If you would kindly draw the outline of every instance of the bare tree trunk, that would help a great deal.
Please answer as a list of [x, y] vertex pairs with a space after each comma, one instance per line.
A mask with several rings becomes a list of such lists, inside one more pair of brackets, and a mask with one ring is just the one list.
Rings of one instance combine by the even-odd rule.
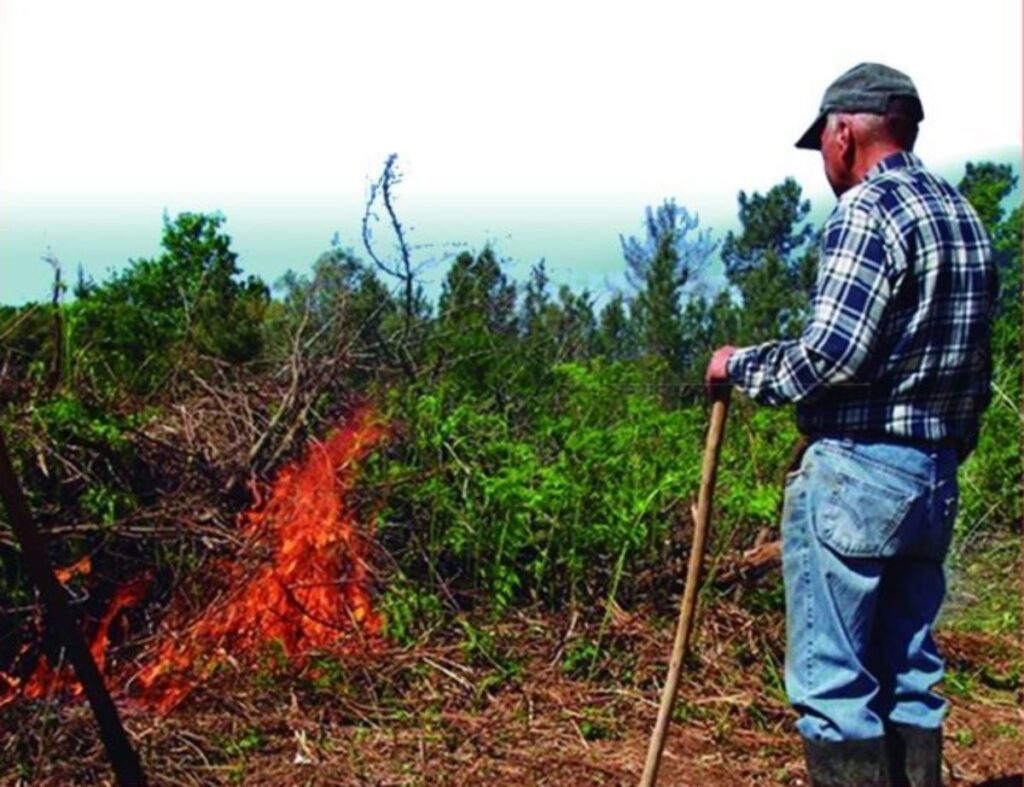
[[51, 365], [47, 377], [47, 391], [51, 394], [55, 391], [60, 382], [63, 365], [64, 342], [61, 303], [64, 286], [62, 282], [60, 260], [50, 253], [45, 259], [54, 268], [54, 277], [52, 293], [53, 321], [51, 331], [51, 337], [53, 344], [53, 354], [51, 358]]
[[[397, 348], [398, 361], [409, 380], [415, 379], [416, 373], [409, 351], [409, 338], [411, 334], [415, 315], [415, 272], [412, 266], [411, 253], [403, 227], [398, 218], [393, 203], [392, 188], [401, 181], [401, 176], [395, 168], [397, 154], [392, 153], [386, 161], [380, 178], [372, 184], [362, 223], [362, 231], [364, 246], [369, 256], [380, 270], [401, 282], [404, 291], [403, 306], [403, 329]], [[377, 218], [372, 209], [379, 195], [383, 203], [397, 241], [400, 259], [399, 264], [383, 261], [373, 247], [370, 220]]]

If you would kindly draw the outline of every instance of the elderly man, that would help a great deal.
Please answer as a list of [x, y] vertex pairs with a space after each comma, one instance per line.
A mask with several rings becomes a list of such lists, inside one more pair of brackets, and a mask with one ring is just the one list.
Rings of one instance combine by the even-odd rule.
[[905, 74], [880, 64], [862, 63], [840, 76], [825, 92], [819, 115], [796, 147], [819, 150], [838, 203], [824, 225], [811, 320], [799, 339], [716, 351], [707, 370], [708, 384], [730, 382], [762, 404], [797, 403], [798, 426], [810, 439], [798, 470], [787, 476], [782, 526], [787, 618], [786, 684], [804, 746], [809, 773], [815, 785], [941, 784], [941, 727], [947, 703], [932, 690], [944, 671], [931, 631], [945, 591], [943, 567], [957, 511], [957, 465], [976, 444], [979, 417], [990, 399], [989, 336], [996, 289], [990, 242], [974, 210], [950, 184], [926, 170], [912, 151], [923, 110], [914, 84]]

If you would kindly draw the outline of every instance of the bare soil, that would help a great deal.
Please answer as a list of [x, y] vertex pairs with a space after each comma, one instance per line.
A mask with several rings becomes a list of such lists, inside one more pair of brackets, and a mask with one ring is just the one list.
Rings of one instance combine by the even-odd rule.
[[[168, 716], [152, 715], [121, 696], [122, 712], [154, 785], [252, 784], [257, 785], [632, 785], [639, 780], [675, 623], [665, 610], [623, 612], [615, 607], [604, 622], [573, 613], [519, 614], [498, 626], [466, 621], [459, 635], [439, 631], [423, 642], [357, 657], [319, 657], [302, 667], [282, 662], [270, 650], [254, 664], [226, 667]], [[660, 785], [807, 785], [801, 752], [781, 687], [782, 633], [778, 614], [758, 614], [718, 601], [700, 622], [700, 635], [686, 669], [662, 764]], [[945, 730], [947, 783], [951, 785], [1013, 785], [1022, 783], [1021, 653], [1011, 638], [946, 631], [940, 638], [950, 671], [944, 689], [952, 704]], [[111, 776], [86, 705], [58, 700], [19, 704], [0, 709], [0, 784], [111, 784]]]

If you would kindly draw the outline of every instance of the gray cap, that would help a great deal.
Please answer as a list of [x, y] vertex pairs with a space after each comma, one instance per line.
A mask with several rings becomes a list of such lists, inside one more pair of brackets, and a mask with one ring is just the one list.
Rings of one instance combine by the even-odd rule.
[[819, 150], [820, 146], [820, 136], [828, 114], [834, 112], [884, 114], [887, 110], [890, 100], [897, 97], [910, 98], [916, 120], [921, 121], [924, 116], [919, 96], [910, 77], [900, 71], [878, 63], [861, 63], [841, 75], [826, 89], [817, 118], [796, 144], [797, 148]]

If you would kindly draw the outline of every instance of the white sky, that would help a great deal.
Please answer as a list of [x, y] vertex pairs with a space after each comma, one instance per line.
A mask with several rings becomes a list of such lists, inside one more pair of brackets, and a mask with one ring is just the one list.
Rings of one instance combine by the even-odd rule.
[[957, 162], [992, 149], [1020, 148], [1022, 132], [1022, 4], [1020, 0], [861, 0], [857, 3], [810, 0], [597, 3], [520, 0], [516, 2], [277, 2], [210, 0], [5, 0], [0, 6], [0, 210], [44, 206], [152, 205], [156, 234], [162, 207], [216, 200], [296, 200], [357, 206], [388, 152], [400, 153], [403, 198], [437, 213], [492, 206], [491, 230], [516, 234], [518, 219], [571, 202], [579, 210], [612, 202], [634, 205], [637, 231], [643, 206], [671, 195], [692, 206], [733, 202], [737, 189], [765, 189], [788, 175], [825, 193], [819, 158], [792, 145], [814, 116], [824, 88], [838, 74], [862, 60], [880, 60], [909, 73], [919, 88], [926, 114], [918, 149], [928, 163]]

